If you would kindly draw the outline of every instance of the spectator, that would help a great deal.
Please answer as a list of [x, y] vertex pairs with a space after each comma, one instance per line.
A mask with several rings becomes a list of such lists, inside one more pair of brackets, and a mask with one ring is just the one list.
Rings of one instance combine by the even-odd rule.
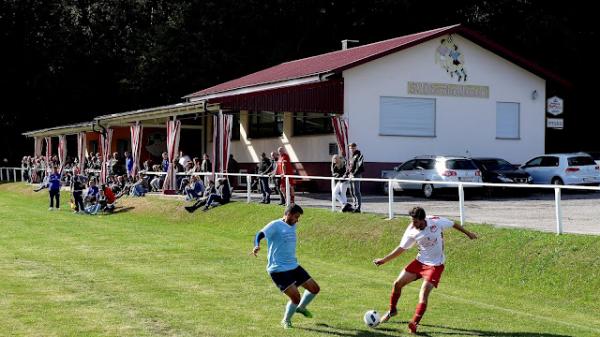
[[261, 155], [261, 161], [258, 168], [258, 174], [262, 175], [264, 176], [259, 177], [260, 187], [262, 198], [261, 203], [270, 204], [270, 198], [271, 190], [269, 186], [269, 176], [273, 170], [273, 164], [271, 160], [267, 158], [266, 153], [263, 152]]
[[279, 156], [278, 156], [277, 152], [271, 152], [270, 156], [271, 158], [272, 170], [272, 174], [275, 191], [280, 197], [280, 201], [279, 205], [284, 205], [285, 203], [285, 195], [281, 188], [280, 189], [281, 179], [276, 173], [277, 164]]
[[99, 200], [101, 210], [105, 212], [111, 212], [113, 211], [115, 207], [116, 197], [112, 190], [108, 185], [104, 184], [103, 184], [100, 189], [101, 193], [101, 197]]
[[133, 177], [132, 173], [133, 171], [133, 164], [134, 166], [133, 158], [129, 152], [125, 152], [124, 154], [125, 158], [125, 164], [128, 178], [129, 177]]
[[59, 210], [60, 195], [61, 181], [61, 176], [58, 171], [58, 167], [54, 166], [52, 174], [49, 176], [47, 185], [49, 190], [50, 205], [49, 209], [51, 212], [54, 208], [54, 200], [56, 200], [56, 210]]
[[162, 172], [167, 172], [168, 170], [169, 165], [169, 161], [167, 152], [163, 152], [162, 155], [162, 165], [161, 163]]
[[139, 175], [138, 173], [136, 182], [133, 185], [130, 193], [134, 196], [145, 196], [146, 192], [147, 194], [150, 188], [148, 183], [146, 179], [140, 174]]
[[72, 190], [73, 200], [75, 207], [74, 213], [83, 212], [84, 212], [83, 195], [83, 189], [85, 188], [85, 184], [82, 181], [82, 177], [78, 175], [73, 176], [72, 185]]
[[[285, 205], [286, 203], [285, 197], [286, 191], [286, 175], [294, 175], [293, 168], [290, 158], [283, 147], [279, 147], [278, 150], [279, 158], [277, 162], [276, 170], [276, 174], [281, 178], [280, 187], [282, 198], [280, 205]], [[294, 204], [294, 186], [295, 182], [293, 178], [288, 178], [287, 181], [289, 181], [290, 204]]]
[[204, 190], [204, 186], [202, 182], [198, 177], [197, 175], [192, 175], [189, 184], [185, 188], [186, 200], [194, 200], [199, 199]]
[[85, 200], [97, 199], [99, 195], [99, 190], [97, 186], [96, 185], [96, 181], [93, 179], [89, 181], [89, 184]]
[[231, 188], [227, 178], [221, 178], [218, 180], [217, 193], [215, 194], [210, 194], [206, 203], [204, 207], [203, 211], [207, 211], [211, 205], [215, 202], [217, 202], [222, 205], [228, 203], [231, 197]]
[[239, 163], [234, 159], [233, 154], [230, 154], [229, 157], [227, 171], [229, 173], [238, 173], [239, 171]]
[[336, 198], [342, 207], [342, 212], [352, 211], [351, 204], [347, 203], [347, 199], [346, 195], [349, 184], [347, 180], [341, 180], [346, 177], [346, 172], [347, 170], [344, 158], [338, 155], [335, 155], [332, 157], [331, 170], [332, 177], [340, 179], [340, 180], [337, 180], [334, 189], [334, 194]]
[[[212, 172], [212, 164], [209, 158], [208, 154], [204, 153], [203, 155], [203, 159], [201, 163], [201, 172], [206, 173]], [[204, 178], [205, 185], [209, 185], [208, 184], [210, 178], [208, 174], [206, 174], [205, 173]]]
[[[154, 192], [160, 191], [164, 181], [163, 175], [158, 174], [153, 176], [153, 178], [150, 182], [150, 184], [152, 191], [156, 191]], [[153, 167], [153, 171], [157, 173], [162, 172], [161, 167], [160, 165], [154, 165]]]
[[[350, 162], [347, 169], [347, 178], [361, 178], [364, 171], [364, 159], [362, 153], [358, 149], [356, 143], [350, 143], [349, 148], [351, 157]], [[350, 191], [353, 198], [353, 212], [360, 213], [361, 209], [362, 201], [360, 187], [360, 181], [350, 181]]]

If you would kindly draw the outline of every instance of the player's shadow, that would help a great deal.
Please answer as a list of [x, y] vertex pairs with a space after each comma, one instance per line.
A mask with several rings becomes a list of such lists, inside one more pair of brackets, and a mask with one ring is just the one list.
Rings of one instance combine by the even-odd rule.
[[[504, 332], [469, 329], [464, 329], [438, 325], [429, 325], [425, 324], [420, 327], [433, 327], [446, 330], [448, 331], [438, 331], [429, 333], [425, 332], [419, 332], [415, 335], [428, 337], [441, 336], [462, 336], [485, 337], [574, 337], [569, 335], [563, 335], [546, 333], [530, 332]], [[397, 336], [399, 332], [403, 335], [409, 335], [406, 331], [406, 324], [409, 322], [394, 322], [402, 326], [398, 328], [388, 327], [377, 327], [376, 329], [360, 330], [350, 330], [342, 329], [321, 323], [317, 324], [317, 328], [307, 327], [296, 327], [299, 329], [343, 337], [382, 337]]]
[[128, 207], [116, 207], [112, 214], [120, 213], [124, 213], [130, 211], [134, 209], [135, 208], [130, 206]]

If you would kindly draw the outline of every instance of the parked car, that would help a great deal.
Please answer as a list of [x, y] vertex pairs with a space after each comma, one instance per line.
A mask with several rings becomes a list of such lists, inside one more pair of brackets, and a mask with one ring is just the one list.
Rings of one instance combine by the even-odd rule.
[[536, 157], [528, 161], [520, 167], [531, 175], [535, 184], [555, 184], [560, 185], [564, 184], [571, 185], [587, 185], [596, 186], [600, 184], [600, 166], [594, 161], [592, 157], [585, 153], [561, 153], [557, 154], [549, 154]]
[[588, 154], [593, 158], [596, 163], [596, 164], [600, 165], [600, 152], [598, 151], [584, 151], [584, 153]]
[[523, 184], [532, 183], [532, 179], [531, 175], [521, 168], [517, 168], [507, 161], [500, 158], [489, 158], [472, 158], [473, 161], [481, 171], [483, 182], [496, 183], [516, 183]]
[[[394, 169], [394, 173], [387, 177], [403, 180], [436, 181], [469, 182], [481, 182], [481, 172], [471, 159], [465, 157], [451, 156], [419, 156], [407, 161]], [[448, 184], [437, 184], [396, 182], [392, 184], [394, 191], [411, 190], [420, 190], [425, 198], [431, 198], [438, 189], [456, 188], [458, 185]], [[385, 189], [387, 193], [387, 183]], [[466, 188], [471, 186], [463, 186]]]

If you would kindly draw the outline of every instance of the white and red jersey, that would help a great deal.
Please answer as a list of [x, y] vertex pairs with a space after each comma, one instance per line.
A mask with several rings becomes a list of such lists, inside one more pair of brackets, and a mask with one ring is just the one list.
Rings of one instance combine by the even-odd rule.
[[419, 252], [416, 258], [418, 261], [426, 265], [437, 266], [444, 264], [445, 261], [443, 235], [443, 230], [450, 228], [454, 225], [453, 221], [445, 218], [434, 216], [428, 216], [426, 219], [427, 225], [423, 230], [419, 230], [411, 224], [406, 230], [402, 238], [400, 245], [402, 249], [408, 249], [416, 244], [418, 248]]

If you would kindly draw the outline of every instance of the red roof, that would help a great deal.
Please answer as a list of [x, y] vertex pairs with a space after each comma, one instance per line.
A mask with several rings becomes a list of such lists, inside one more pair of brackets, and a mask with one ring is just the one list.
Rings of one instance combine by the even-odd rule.
[[247, 87], [307, 77], [322, 74], [342, 71], [387, 55], [413, 46], [446, 34], [459, 33], [496, 53], [533, 72], [555, 80], [565, 85], [569, 85], [569, 83], [555, 74], [516, 54], [477, 33], [458, 24], [432, 30], [390, 39], [345, 50], [340, 50], [315, 56], [283, 63], [242, 77], [210, 87], [186, 96], [186, 98], [209, 95]]

